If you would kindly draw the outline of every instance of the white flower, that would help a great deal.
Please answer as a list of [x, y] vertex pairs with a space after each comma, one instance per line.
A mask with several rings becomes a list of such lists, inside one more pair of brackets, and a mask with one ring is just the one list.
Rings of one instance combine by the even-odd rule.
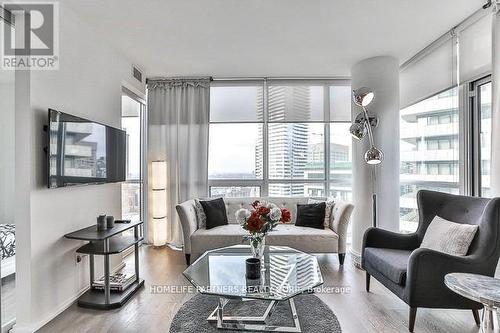
[[241, 222], [245, 222], [247, 218], [248, 218], [251, 216], [251, 212], [248, 210], [244, 208], [240, 208], [242, 209], [237, 210], [235, 214], [236, 220], [241, 223]]
[[281, 210], [277, 207], [272, 207], [269, 214], [269, 218], [273, 221], [279, 221], [281, 217]]
[[270, 209], [277, 208], [279, 207], [277, 205], [273, 203], [269, 203], [267, 207]]

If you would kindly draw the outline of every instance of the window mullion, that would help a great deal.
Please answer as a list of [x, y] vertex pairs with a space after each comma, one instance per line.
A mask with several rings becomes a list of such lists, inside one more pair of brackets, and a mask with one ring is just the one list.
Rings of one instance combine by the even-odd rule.
[[330, 89], [328, 85], [324, 85], [324, 117], [325, 121], [324, 128], [324, 162], [325, 182], [324, 187], [325, 185], [325, 197], [329, 197], [330, 185], [330, 123], [329, 125], [330, 117]]
[[262, 149], [263, 153], [263, 185], [261, 189], [261, 195], [266, 198], [269, 194], [269, 167], [268, 160], [269, 162], [268, 136], [268, 82], [266, 78], [263, 83], [263, 112], [262, 139], [263, 145]]

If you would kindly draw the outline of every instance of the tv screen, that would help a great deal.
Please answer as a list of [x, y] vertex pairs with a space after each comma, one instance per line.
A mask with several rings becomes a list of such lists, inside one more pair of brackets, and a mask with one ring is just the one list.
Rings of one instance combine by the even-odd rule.
[[48, 187], [53, 188], [86, 184], [96, 184], [125, 181], [126, 168], [126, 132], [122, 130], [54, 110], [49, 109], [49, 125], [48, 130], [49, 134], [48, 157], [49, 163]]

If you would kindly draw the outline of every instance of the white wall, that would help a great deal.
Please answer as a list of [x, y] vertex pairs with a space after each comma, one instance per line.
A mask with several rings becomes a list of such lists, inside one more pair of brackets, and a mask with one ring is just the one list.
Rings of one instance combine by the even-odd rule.
[[[30, 332], [39, 328], [67, 306], [88, 286], [88, 261], [75, 265], [75, 250], [82, 243], [62, 238], [64, 234], [93, 224], [97, 215], [104, 213], [120, 218], [121, 212], [121, 184], [98, 185], [55, 189], [47, 189], [46, 178], [46, 157], [43, 149], [46, 144], [46, 133], [42, 130], [47, 121], [47, 109], [52, 108], [120, 128], [121, 106], [121, 86], [126, 85], [130, 88], [144, 92], [144, 87], [134, 81], [131, 75], [131, 63], [111, 48], [87, 22], [83, 21], [70, 9], [60, 1], [60, 69], [56, 71], [31, 71], [30, 88], [32, 167], [27, 176], [32, 177], [30, 196], [30, 215], [28, 225], [21, 229], [26, 233], [18, 238], [30, 244], [18, 244], [25, 249], [21, 253], [25, 258], [27, 250], [30, 263], [19, 263], [19, 267], [17, 304], [18, 308], [16, 331]], [[98, 273], [102, 266], [98, 260], [95, 265]], [[120, 262], [120, 258], [114, 258], [112, 262], [115, 266]]]
[[0, 223], [14, 223], [14, 197], [12, 194], [15, 188], [14, 185], [15, 180], [14, 176], [15, 164], [14, 138], [15, 134], [14, 128], [15, 124], [15, 113], [14, 78], [15, 72], [6, 70], [0, 72]]

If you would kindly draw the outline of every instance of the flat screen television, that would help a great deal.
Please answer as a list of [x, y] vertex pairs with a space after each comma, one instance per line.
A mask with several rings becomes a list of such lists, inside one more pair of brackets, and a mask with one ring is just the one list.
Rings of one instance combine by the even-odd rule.
[[122, 130], [61, 112], [49, 108], [48, 145], [48, 188], [54, 188], [78, 185], [99, 184], [124, 181], [126, 176], [126, 132]]

